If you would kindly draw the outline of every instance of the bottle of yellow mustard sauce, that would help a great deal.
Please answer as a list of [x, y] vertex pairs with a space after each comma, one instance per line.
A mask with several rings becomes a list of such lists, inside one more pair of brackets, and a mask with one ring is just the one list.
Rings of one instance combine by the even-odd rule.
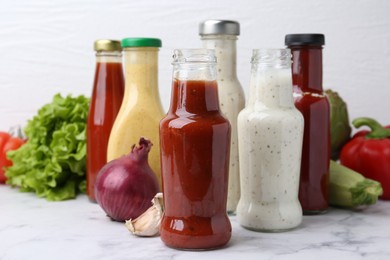
[[107, 158], [108, 162], [129, 153], [133, 144], [137, 144], [141, 136], [151, 140], [153, 146], [148, 158], [149, 164], [157, 176], [161, 188], [160, 152], [159, 135], [159, 122], [165, 115], [161, 102], [158, 87], [158, 51], [162, 44], [160, 39], [152, 38], [124, 38], [121, 43], [123, 49], [125, 69], [125, 90], [123, 102], [113, 126], [111, 132], [108, 145]]

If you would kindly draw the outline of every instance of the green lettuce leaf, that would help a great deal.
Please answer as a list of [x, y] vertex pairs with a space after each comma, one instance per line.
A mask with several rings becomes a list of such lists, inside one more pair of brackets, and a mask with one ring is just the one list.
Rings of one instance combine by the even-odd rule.
[[6, 172], [8, 179], [7, 183], [13, 186], [19, 187], [21, 191], [28, 192], [34, 192], [40, 197], [44, 197], [48, 200], [55, 201], [75, 198], [78, 192], [85, 192], [86, 152], [86, 125], [89, 106], [89, 99], [83, 96], [74, 97], [68, 96], [64, 98], [59, 94], [54, 96], [52, 103], [46, 105], [41, 108], [33, 119], [28, 122], [24, 130], [29, 141], [17, 150], [8, 152], [7, 155], [13, 162], [13, 166], [9, 167]]

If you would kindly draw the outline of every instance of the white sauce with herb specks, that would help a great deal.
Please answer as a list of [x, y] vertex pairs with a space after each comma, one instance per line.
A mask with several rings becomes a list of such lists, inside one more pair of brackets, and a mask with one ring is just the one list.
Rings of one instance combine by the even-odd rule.
[[238, 205], [237, 212], [238, 220], [241, 225], [249, 229], [269, 232], [287, 230], [298, 226], [302, 220], [302, 209], [298, 199], [299, 178], [303, 132], [303, 118], [300, 112], [294, 107], [292, 93], [291, 69], [276, 69], [272, 68], [264, 71], [252, 72], [250, 100], [246, 108], [238, 116], [238, 130], [240, 161], [241, 187], [241, 198]]
[[222, 113], [229, 121], [231, 125], [230, 163], [229, 168], [229, 179], [227, 205], [227, 210], [229, 214], [234, 214], [240, 197], [239, 155], [238, 148], [237, 125], [237, 118], [240, 111], [244, 108], [245, 102], [244, 92], [240, 83], [237, 78], [236, 71], [236, 36], [222, 35], [218, 36], [202, 36], [203, 47], [209, 49], [214, 49], [217, 57], [217, 68], [218, 90], [220, 108]]

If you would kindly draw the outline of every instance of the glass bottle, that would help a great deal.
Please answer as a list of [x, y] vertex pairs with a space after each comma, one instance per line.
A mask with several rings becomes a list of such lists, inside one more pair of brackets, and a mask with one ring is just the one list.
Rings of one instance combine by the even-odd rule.
[[107, 159], [109, 161], [129, 153], [133, 144], [137, 144], [141, 136], [151, 140], [153, 146], [150, 152], [148, 161], [150, 166], [156, 175], [161, 186], [160, 154], [159, 135], [159, 123], [165, 114], [161, 104], [158, 86], [158, 52], [161, 45], [161, 40], [154, 38], [126, 38], [122, 40], [122, 46], [124, 54], [125, 68], [125, 90], [123, 102], [111, 132], [108, 146]]
[[124, 80], [122, 62], [121, 46], [120, 41], [112, 40], [97, 40], [94, 44], [94, 49], [96, 52], [96, 66], [95, 75], [87, 123], [87, 192], [88, 196], [91, 201], [96, 201], [94, 190], [94, 186], [96, 177], [101, 168], [107, 163], [107, 149], [109, 136], [115, 119], [119, 111], [123, 99], [124, 91]]
[[329, 162], [330, 160], [330, 109], [328, 100], [323, 91], [322, 82], [322, 47], [325, 43], [324, 34], [290, 34], [285, 36], [285, 43], [291, 50], [293, 62], [292, 70], [295, 105], [303, 115], [305, 122], [300, 183], [299, 198], [305, 214], [316, 214], [326, 212], [328, 205]]
[[227, 206], [227, 210], [229, 214], [235, 214], [236, 208], [240, 197], [239, 168], [239, 158], [237, 134], [237, 121], [238, 113], [245, 107], [245, 99], [243, 89], [237, 77], [236, 68], [236, 61], [237, 57], [236, 50], [236, 45], [237, 37], [240, 33], [240, 26], [238, 22], [226, 20], [206, 20], [199, 25], [199, 32], [203, 44], [203, 48], [210, 49], [215, 49], [215, 53], [217, 58], [217, 75], [219, 102], [222, 114], [228, 119], [231, 125], [230, 163], [229, 170], [229, 180]]
[[219, 108], [216, 75], [216, 58], [213, 50], [199, 49], [191, 49], [189, 50], [175, 50], [173, 61], [173, 78], [171, 104], [167, 115], [160, 123], [161, 156], [164, 200], [164, 213], [161, 225], [160, 233], [162, 241], [167, 245], [174, 248], [197, 250], [217, 248], [223, 246], [231, 239], [231, 225], [226, 210], [228, 179], [230, 136], [230, 125], [227, 119], [222, 116]]
[[299, 225], [302, 220], [302, 209], [298, 199], [299, 178], [303, 132], [303, 118], [300, 112], [294, 106], [292, 91], [291, 62], [291, 55], [289, 49], [260, 49], [253, 50], [249, 101], [245, 109], [241, 111], [238, 117], [238, 131], [241, 183], [241, 196], [237, 209], [237, 217], [239, 224], [249, 229], [257, 231], [274, 232], [289, 230]]

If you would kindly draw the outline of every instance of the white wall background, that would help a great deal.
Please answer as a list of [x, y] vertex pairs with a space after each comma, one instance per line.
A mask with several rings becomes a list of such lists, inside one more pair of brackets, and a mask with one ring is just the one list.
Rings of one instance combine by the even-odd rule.
[[298, 1], [278, 0], [269, 1], [241, 0], [190, 1], [182, 0], [139, 1], [121, 0], [33, 0], [0, 0], [0, 129], [5, 130], [16, 124], [24, 125], [42, 105], [51, 101], [53, 95], [57, 93], [78, 95], [83, 94], [90, 96], [95, 66], [95, 59], [92, 45], [95, 39], [103, 38], [146, 37], [160, 37], [163, 42], [163, 47], [160, 51], [159, 83], [161, 96], [165, 110], [169, 106], [171, 83], [171, 62], [172, 50], [176, 48], [192, 48], [201, 46], [198, 34], [198, 23], [203, 20], [214, 18], [238, 20], [241, 25], [241, 35], [238, 42], [238, 75], [247, 93], [249, 84], [251, 49], [269, 47], [284, 47], [284, 35], [290, 33], [304, 33], [313, 32], [324, 33], [326, 37], [326, 45], [324, 51], [324, 87], [336, 90], [348, 101], [350, 117], [367, 116], [376, 118], [383, 124], [390, 124], [390, 0], [302, 0]]

